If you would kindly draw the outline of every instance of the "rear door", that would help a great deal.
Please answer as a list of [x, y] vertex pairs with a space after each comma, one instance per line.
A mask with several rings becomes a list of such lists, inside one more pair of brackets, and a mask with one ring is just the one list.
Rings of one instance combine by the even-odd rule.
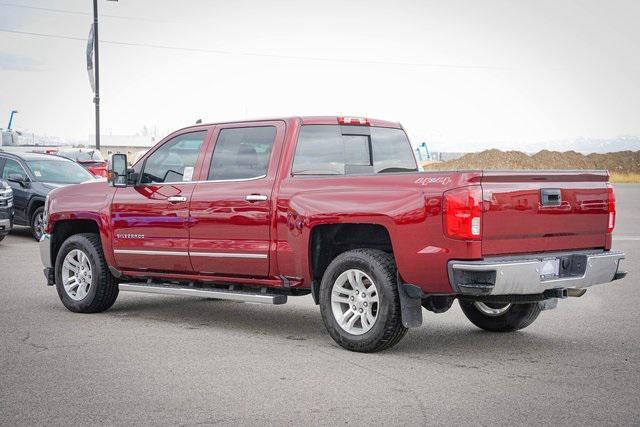
[[147, 156], [141, 170], [139, 184], [132, 187], [118, 188], [112, 202], [111, 219], [113, 226], [113, 247], [117, 268], [124, 269], [179, 272], [192, 272], [188, 251], [189, 231], [189, 204], [195, 184], [193, 180], [198, 179], [204, 155], [204, 143], [207, 138], [207, 130], [177, 134], [158, 147]]
[[606, 183], [608, 176], [606, 172], [566, 172], [558, 171], [552, 172], [484, 171], [482, 179], [482, 186], [484, 205], [482, 217], [482, 250], [484, 255], [496, 255], [598, 248], [606, 247], [608, 217], [608, 191]]
[[270, 243], [273, 205], [271, 197], [284, 137], [285, 124], [279, 121], [270, 121], [224, 125], [217, 127], [213, 137], [214, 142], [206, 161], [206, 181], [198, 183], [192, 195], [191, 212], [190, 256], [194, 270], [202, 274], [262, 277], [269, 275]]

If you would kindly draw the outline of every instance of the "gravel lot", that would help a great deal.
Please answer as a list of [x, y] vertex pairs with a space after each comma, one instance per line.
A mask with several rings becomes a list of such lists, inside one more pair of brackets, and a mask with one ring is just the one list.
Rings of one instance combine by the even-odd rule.
[[636, 216], [640, 210], [640, 185], [617, 185], [618, 223], [614, 248], [626, 251], [625, 269], [630, 273], [624, 280], [590, 289], [583, 298], [560, 301], [558, 309], [544, 312], [532, 326], [516, 334], [483, 333], [468, 322], [457, 305], [441, 316], [425, 312], [424, 326], [410, 331], [401, 343], [390, 351], [371, 355], [350, 353], [336, 346], [325, 331], [319, 312], [310, 297], [292, 298], [286, 306], [268, 306], [164, 296], [122, 293], [112, 309], [102, 314], [84, 315], [69, 313], [59, 301], [54, 288], [44, 286], [37, 246], [25, 229], [18, 229], [0, 244], [0, 424], [256, 424], [541, 424], [638, 425], [640, 421], [640, 226]]

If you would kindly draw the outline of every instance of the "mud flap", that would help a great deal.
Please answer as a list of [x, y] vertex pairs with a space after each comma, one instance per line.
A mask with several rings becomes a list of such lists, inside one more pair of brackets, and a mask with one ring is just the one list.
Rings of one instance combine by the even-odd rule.
[[416, 286], [408, 284], [404, 284], [398, 279], [398, 286], [400, 301], [402, 322], [404, 327], [409, 328], [416, 328], [421, 326], [423, 321], [422, 314], [422, 290]]

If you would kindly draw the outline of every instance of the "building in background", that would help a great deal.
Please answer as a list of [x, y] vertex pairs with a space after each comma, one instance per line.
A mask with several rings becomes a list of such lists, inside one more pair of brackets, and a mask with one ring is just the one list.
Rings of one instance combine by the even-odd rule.
[[[156, 144], [156, 137], [149, 135], [100, 135], [100, 149], [101, 153], [105, 159], [109, 159], [112, 154], [120, 153], [121, 154], [126, 154], [129, 160], [133, 160], [138, 152], [147, 150]], [[95, 145], [95, 135], [89, 135], [87, 143], [87, 147], [91, 147]]]

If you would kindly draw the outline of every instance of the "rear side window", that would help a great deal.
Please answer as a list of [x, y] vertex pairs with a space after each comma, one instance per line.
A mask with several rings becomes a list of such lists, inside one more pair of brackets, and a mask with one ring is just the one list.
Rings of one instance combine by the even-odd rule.
[[216, 142], [208, 176], [208, 180], [232, 180], [258, 178], [266, 175], [276, 133], [276, 126], [263, 126], [261, 127], [229, 128], [221, 130]]
[[418, 171], [411, 146], [403, 130], [398, 129], [375, 127], [325, 125], [304, 125], [301, 129], [297, 144], [292, 173], [296, 175], [336, 175], [366, 173], [412, 172]]
[[145, 162], [140, 182], [144, 184], [157, 183], [182, 182], [192, 181], [194, 169], [202, 144], [206, 135], [206, 131], [201, 131], [180, 135], [168, 141], [150, 155]]

